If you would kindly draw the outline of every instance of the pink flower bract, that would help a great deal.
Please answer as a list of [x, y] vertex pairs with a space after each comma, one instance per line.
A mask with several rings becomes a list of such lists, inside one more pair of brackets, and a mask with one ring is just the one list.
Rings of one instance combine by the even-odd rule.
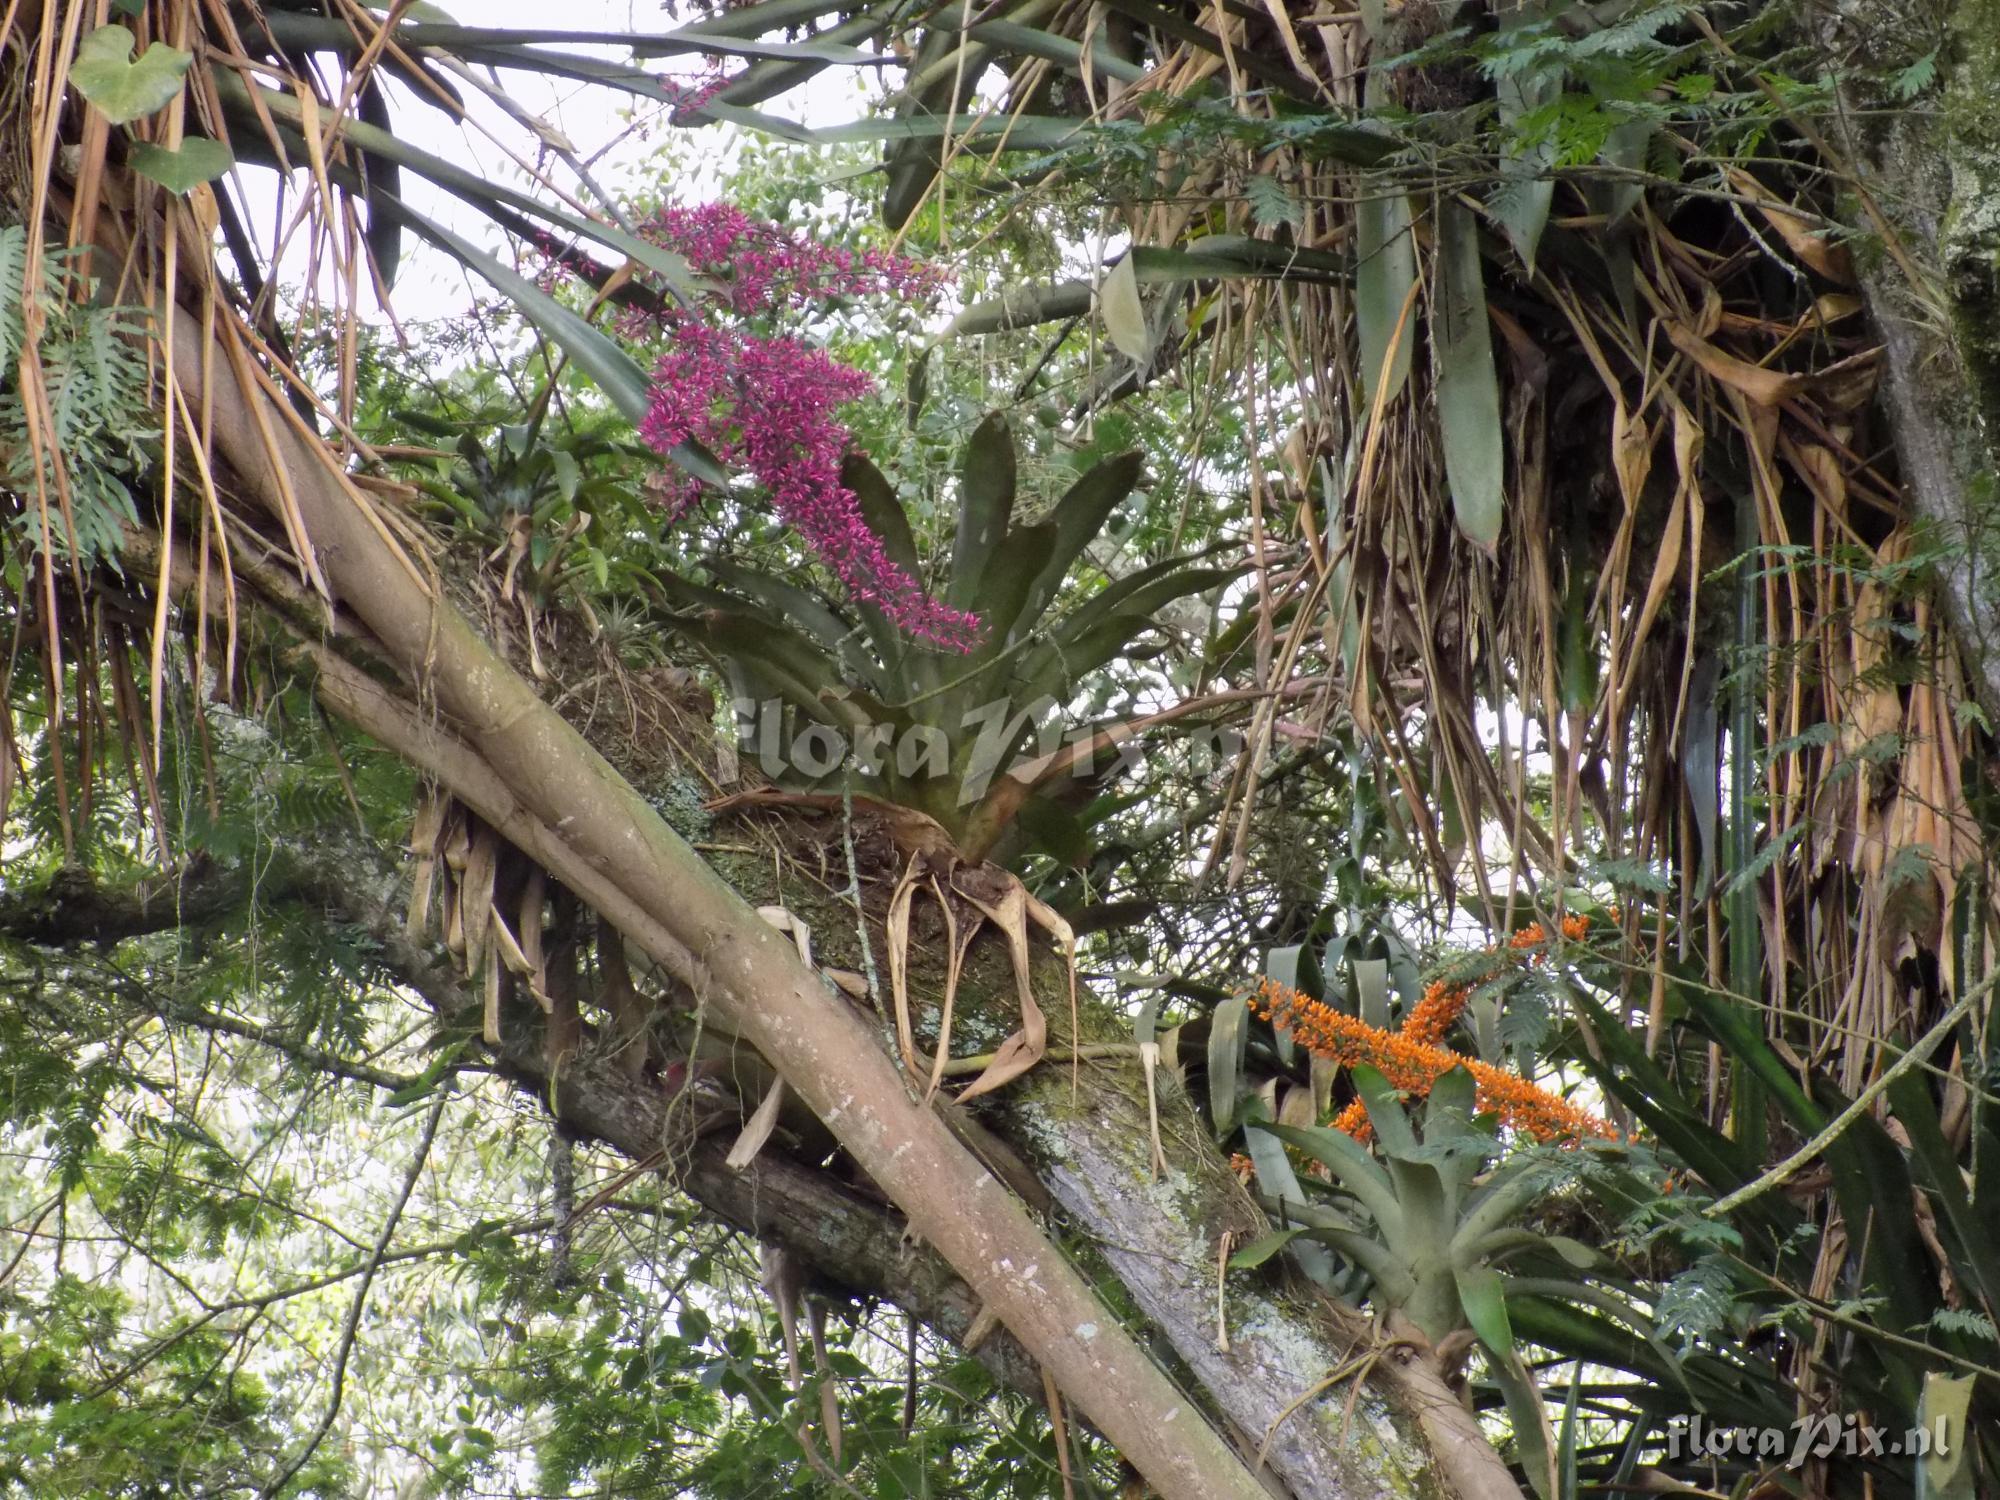
[[[936, 271], [897, 258], [814, 245], [726, 204], [665, 208], [646, 227], [650, 239], [684, 256], [696, 274], [715, 280], [722, 322], [692, 310], [671, 311], [656, 320], [669, 345], [654, 370], [650, 409], [639, 430], [643, 439], [663, 454], [685, 441], [699, 442], [725, 463], [746, 467], [769, 494], [773, 506], [800, 534], [855, 598], [872, 604], [913, 637], [944, 649], [968, 651], [978, 642], [979, 619], [930, 598], [919, 581], [893, 561], [862, 515], [858, 499], [839, 479], [849, 433], [838, 417], [839, 408], [874, 389], [869, 376], [794, 336], [753, 332], [739, 321], [853, 294], [925, 295], [939, 283]], [[697, 498], [700, 483], [689, 476], [667, 490], [670, 513], [676, 518]]]

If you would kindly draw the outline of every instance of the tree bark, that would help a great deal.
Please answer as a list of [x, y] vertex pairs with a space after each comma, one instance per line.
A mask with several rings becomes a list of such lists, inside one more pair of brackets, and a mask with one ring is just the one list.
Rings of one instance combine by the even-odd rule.
[[1840, 61], [1844, 80], [1836, 142], [1854, 168], [1853, 226], [1865, 239], [1857, 263], [1865, 299], [1884, 351], [1883, 403], [1905, 483], [1937, 554], [1936, 581], [1976, 695], [1994, 725], [2000, 726], [2000, 455], [2000, 2], [1963, 0], [1950, 9], [1937, 53], [1941, 87], [1913, 101], [1888, 101], [1872, 92], [1866, 74], [1913, 61], [1887, 50], [1937, 40], [1909, 0], [1848, 0], [1819, 14], [1817, 37], [1828, 58]]

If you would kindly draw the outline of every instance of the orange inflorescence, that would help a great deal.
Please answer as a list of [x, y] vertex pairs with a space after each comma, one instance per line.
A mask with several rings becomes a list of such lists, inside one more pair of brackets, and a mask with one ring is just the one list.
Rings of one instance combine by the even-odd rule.
[[1451, 984], [1439, 979], [1428, 986], [1419, 1004], [1404, 1021], [1399, 1034], [1408, 1040], [1429, 1045], [1438, 1044], [1461, 1015], [1472, 993], [1473, 986], [1469, 984]]
[[[1377, 1028], [1265, 978], [1255, 1012], [1290, 1032], [1307, 1051], [1350, 1067], [1365, 1064], [1377, 1068], [1394, 1088], [1417, 1097], [1427, 1095], [1434, 1080], [1461, 1065], [1476, 1079], [1479, 1107], [1497, 1112], [1506, 1123], [1542, 1141], [1613, 1135], [1611, 1127], [1598, 1117], [1521, 1078], [1439, 1045], [1463, 1011], [1475, 984], [1434, 981], [1397, 1033]], [[1357, 1098], [1334, 1121], [1336, 1127], [1364, 1142], [1372, 1134], [1365, 1105]], [[1522, 954], [1547, 943], [1541, 924], [1530, 924], [1509, 939], [1508, 949]], [[1590, 918], [1575, 914], [1562, 920], [1563, 935], [1575, 941], [1587, 932]]]

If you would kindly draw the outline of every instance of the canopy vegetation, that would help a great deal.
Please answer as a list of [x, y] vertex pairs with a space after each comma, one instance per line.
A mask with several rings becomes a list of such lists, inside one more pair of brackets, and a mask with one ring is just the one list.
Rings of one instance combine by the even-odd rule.
[[11, 0], [0, 27], [0, 1492], [28, 1496], [1263, 1496], [1561, 1500], [1624, 1493], [1968, 1500], [2000, 1488], [2000, 1008], [1993, 1003], [2000, 603], [1989, 581], [2000, 408], [2000, 16], [1987, 0], [1780, 5], [1385, 0], [768, 0], [525, 28], [409, 0]]

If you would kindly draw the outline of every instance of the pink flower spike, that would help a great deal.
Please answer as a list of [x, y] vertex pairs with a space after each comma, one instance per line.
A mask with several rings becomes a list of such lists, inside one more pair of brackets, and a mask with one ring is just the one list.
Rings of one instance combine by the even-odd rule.
[[[872, 391], [867, 375], [794, 338], [748, 334], [687, 318], [676, 321], [677, 338], [655, 368], [651, 406], [639, 430], [643, 439], [662, 454], [688, 439], [704, 444], [724, 463], [743, 465], [759, 480], [779, 514], [795, 528], [855, 598], [872, 604], [911, 636], [944, 650], [968, 652], [979, 642], [979, 618], [931, 599], [918, 581], [895, 563], [866, 523], [856, 495], [840, 482], [840, 465], [850, 434], [835, 416], [839, 407]], [[676, 516], [691, 502], [695, 484], [691, 479], [666, 497]]]

